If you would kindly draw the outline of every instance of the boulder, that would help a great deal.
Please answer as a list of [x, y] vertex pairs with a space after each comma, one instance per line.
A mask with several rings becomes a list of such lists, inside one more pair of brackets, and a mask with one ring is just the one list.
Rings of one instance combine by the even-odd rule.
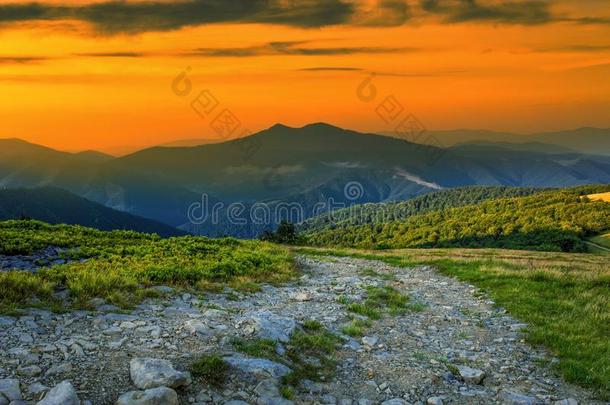
[[179, 403], [177, 394], [173, 389], [165, 387], [159, 387], [141, 391], [133, 391], [125, 393], [117, 400], [116, 405], [178, 405]]
[[4, 379], [0, 381], [0, 394], [4, 395], [9, 401], [22, 400], [22, 395], [19, 380], [15, 379]]
[[48, 392], [42, 400], [37, 403], [37, 405], [80, 405], [80, 401], [77, 395], [76, 391], [72, 385], [69, 381], [63, 381]]
[[463, 381], [470, 383], [477, 384], [481, 383], [485, 376], [484, 372], [480, 370], [471, 368], [467, 366], [457, 366], [459, 374]]
[[537, 399], [534, 397], [527, 396], [521, 393], [513, 391], [502, 391], [500, 395], [504, 405], [534, 405], [538, 403]]
[[162, 359], [148, 358], [133, 358], [130, 363], [130, 376], [135, 386], [143, 390], [164, 386], [174, 388], [181, 386], [190, 384], [191, 380], [190, 372], [182, 372], [175, 370], [170, 362]]
[[296, 326], [295, 320], [290, 318], [280, 316], [268, 311], [255, 311], [246, 314], [238, 323], [238, 325], [247, 335], [254, 335], [259, 338], [279, 341], [284, 343], [289, 341], [290, 337]]

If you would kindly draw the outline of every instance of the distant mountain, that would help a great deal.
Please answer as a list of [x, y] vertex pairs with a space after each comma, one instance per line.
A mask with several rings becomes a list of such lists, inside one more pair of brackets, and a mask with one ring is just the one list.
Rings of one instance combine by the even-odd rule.
[[185, 234], [184, 232], [153, 220], [147, 219], [111, 209], [100, 204], [88, 200], [57, 188], [36, 188], [34, 189], [0, 189], [0, 220], [6, 220], [23, 218], [34, 219], [53, 224], [60, 224], [81, 225], [102, 230], [132, 230], [147, 233], [156, 233], [162, 236], [176, 236]]
[[[438, 142], [444, 147], [450, 147], [458, 144], [474, 142], [483, 142], [513, 144], [530, 144], [530, 148], [524, 147], [531, 151], [531, 144], [538, 144], [549, 145], [550, 152], [558, 147], [573, 151], [584, 154], [603, 155], [610, 155], [610, 128], [599, 128], [585, 127], [571, 130], [526, 134], [480, 130], [470, 130], [466, 129], [446, 131], [430, 131], [430, 137], [422, 137], [422, 142], [425, 143], [433, 139], [438, 139], [433, 143], [438, 146]], [[544, 146], [538, 145], [539, 151], [544, 151]]]
[[[461, 145], [444, 149], [380, 135], [360, 133], [320, 123], [297, 128], [277, 125], [246, 138], [192, 147], [153, 147], [117, 158], [96, 155], [64, 153], [19, 141], [0, 141], [0, 187], [59, 187], [111, 208], [159, 221], [174, 227], [207, 235], [235, 235], [252, 238], [287, 217], [296, 222], [326, 211], [363, 203], [401, 201], [434, 191], [463, 186], [480, 185], [522, 187], [560, 187], [596, 183], [610, 183], [610, 156], [587, 155], [557, 146], [550, 154], [538, 144], [515, 148], [503, 144]], [[205, 196], [207, 208], [195, 219], [188, 211], [200, 209]], [[265, 211], [262, 220], [252, 211], [262, 206]]]
[[223, 142], [222, 140], [214, 139], [204, 139], [198, 138], [200, 139], [185, 139], [177, 140], [158, 145], [158, 146], [163, 147], [188, 147], [199, 146], [209, 144], [214, 144]]

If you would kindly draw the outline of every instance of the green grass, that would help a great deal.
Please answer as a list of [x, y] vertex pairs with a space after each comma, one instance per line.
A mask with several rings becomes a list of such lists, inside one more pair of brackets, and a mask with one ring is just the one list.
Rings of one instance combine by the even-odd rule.
[[0, 221], [0, 254], [28, 254], [52, 245], [66, 249], [65, 256], [76, 261], [69, 264], [45, 268], [34, 274], [12, 271], [0, 273], [0, 313], [14, 313], [21, 308], [39, 304], [51, 306], [53, 290], [66, 287], [70, 292], [73, 308], [88, 308], [88, 300], [98, 297], [125, 308], [131, 307], [155, 293], [149, 289], [156, 285], [171, 285], [181, 289], [204, 290], [229, 285], [241, 291], [256, 291], [261, 282], [280, 283], [293, 278], [295, 274], [292, 255], [288, 249], [268, 243], [256, 241], [240, 241], [232, 238], [216, 239], [190, 236], [164, 239], [157, 236], [127, 231], [104, 232], [78, 226], [50, 225], [35, 221]]
[[191, 365], [191, 374], [197, 378], [201, 378], [206, 382], [217, 387], [223, 385], [227, 378], [229, 366], [219, 355], [206, 355], [201, 357]]
[[492, 298], [498, 305], [507, 309], [512, 316], [529, 324], [526, 333], [527, 341], [534, 345], [543, 345], [561, 361], [553, 367], [569, 382], [593, 389], [603, 399], [610, 398], [610, 309], [610, 269], [606, 255], [551, 253], [489, 249], [409, 249], [379, 252], [372, 251], [310, 249], [297, 249], [303, 254], [348, 256], [366, 259], [381, 260], [391, 265], [405, 267], [423, 264], [436, 266], [442, 273], [477, 286]]
[[363, 336], [366, 330], [372, 326], [372, 322], [367, 319], [361, 320], [363, 319], [353, 319], [350, 323], [342, 328], [342, 332], [347, 335], [354, 337], [358, 337]]
[[279, 357], [276, 350], [278, 342], [270, 339], [258, 339], [248, 340], [237, 338], [232, 341], [233, 345], [237, 351], [257, 358], [266, 358], [271, 360], [278, 361]]
[[[596, 244], [606, 248], [610, 249], [610, 233], [606, 233], [589, 238], [590, 241]], [[606, 252], [608, 251], [602, 250], [600, 249], [601, 252]]]

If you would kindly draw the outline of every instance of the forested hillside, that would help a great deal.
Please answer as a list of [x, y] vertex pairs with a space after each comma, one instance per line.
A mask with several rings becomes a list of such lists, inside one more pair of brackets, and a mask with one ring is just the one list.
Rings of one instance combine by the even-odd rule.
[[472, 205], [435, 211], [381, 224], [357, 225], [306, 233], [306, 241], [312, 245], [327, 246], [343, 246], [369, 248], [442, 247], [491, 247], [576, 252], [588, 251], [582, 238], [610, 230], [610, 203], [589, 200], [586, 195], [610, 190], [610, 185], [600, 186], [587, 186], [542, 192], [530, 196], [495, 199]]
[[542, 189], [495, 186], [470, 186], [444, 190], [423, 195], [409, 200], [385, 203], [373, 203], [358, 205], [323, 214], [305, 221], [299, 226], [299, 230], [309, 232], [316, 232], [328, 229], [342, 228], [355, 225], [374, 224], [380, 224], [397, 220], [403, 220], [410, 216], [438, 210], [474, 204], [490, 199], [506, 197], [526, 196], [542, 191]]

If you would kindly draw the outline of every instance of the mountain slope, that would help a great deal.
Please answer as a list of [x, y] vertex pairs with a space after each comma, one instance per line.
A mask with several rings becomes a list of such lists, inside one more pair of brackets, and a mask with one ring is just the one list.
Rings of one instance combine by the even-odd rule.
[[300, 231], [309, 233], [322, 231], [326, 229], [335, 229], [358, 225], [371, 224], [381, 224], [393, 221], [403, 220], [411, 216], [429, 212], [479, 203], [486, 200], [501, 198], [523, 196], [534, 194], [544, 190], [532, 188], [520, 188], [493, 186], [470, 186], [433, 192], [405, 201], [382, 203], [371, 203], [353, 206], [349, 208], [337, 210], [308, 219], [298, 226]]
[[610, 190], [610, 185], [581, 187], [542, 192], [526, 197], [503, 198], [486, 201], [479, 204], [441, 210], [412, 216], [400, 221], [392, 221], [381, 224], [358, 225], [335, 229], [327, 229], [306, 234], [307, 242], [314, 245], [335, 245], [373, 248], [438, 247], [492, 247], [560, 251], [587, 251], [583, 238], [610, 230], [610, 204], [581, 198], [583, 195]]
[[38, 220], [53, 224], [63, 224], [79, 225], [104, 230], [115, 230], [122, 229], [148, 233], [156, 233], [162, 236], [174, 236], [183, 235], [184, 232], [153, 220], [135, 216], [130, 214], [114, 210], [57, 188], [38, 188], [36, 189], [0, 189], [0, 220], [18, 219], [24, 217]]

